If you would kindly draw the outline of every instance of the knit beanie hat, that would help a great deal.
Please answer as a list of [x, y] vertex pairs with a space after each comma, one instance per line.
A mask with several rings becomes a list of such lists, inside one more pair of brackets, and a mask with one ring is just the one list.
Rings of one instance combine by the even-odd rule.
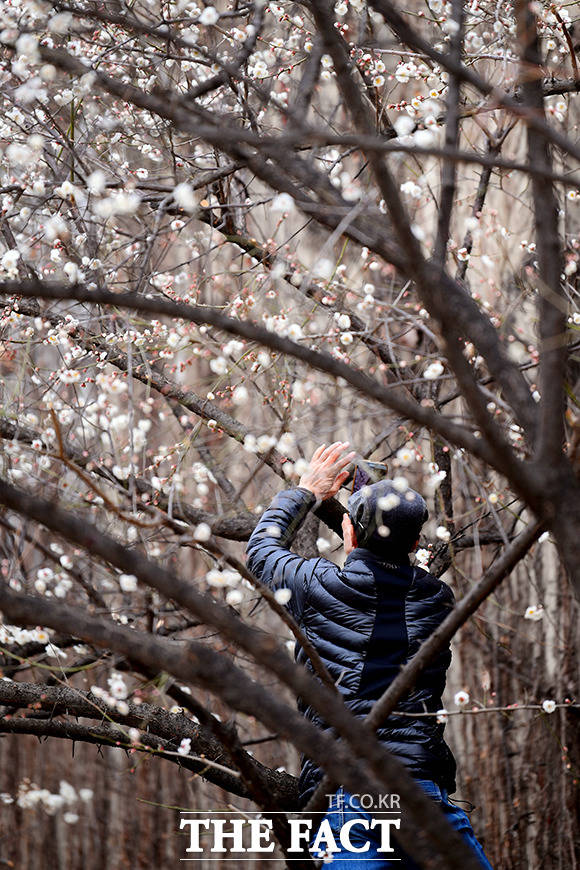
[[376, 554], [393, 559], [404, 558], [410, 553], [419, 537], [420, 531], [428, 516], [428, 509], [425, 501], [420, 494], [409, 488], [402, 488], [391, 480], [386, 479], [363, 487], [348, 498], [347, 509], [355, 530], [358, 546], [371, 550]]

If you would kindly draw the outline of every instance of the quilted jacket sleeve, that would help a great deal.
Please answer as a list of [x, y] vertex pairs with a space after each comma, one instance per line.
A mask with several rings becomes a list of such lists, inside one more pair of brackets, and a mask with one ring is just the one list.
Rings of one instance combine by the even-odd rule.
[[278, 493], [259, 521], [250, 538], [246, 550], [247, 566], [256, 577], [275, 591], [282, 588], [290, 589], [292, 595], [287, 605], [290, 612], [298, 622], [301, 618], [308, 589], [317, 565], [324, 560], [318, 559], [305, 559], [293, 553], [289, 549], [296, 534], [309, 511], [316, 501], [315, 497], [309, 490], [298, 488]]

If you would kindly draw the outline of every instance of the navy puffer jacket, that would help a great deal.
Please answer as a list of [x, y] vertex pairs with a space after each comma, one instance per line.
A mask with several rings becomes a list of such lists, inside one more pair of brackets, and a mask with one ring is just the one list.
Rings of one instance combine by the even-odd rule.
[[[279, 493], [260, 519], [247, 545], [248, 568], [263, 582], [273, 589], [288, 588], [293, 593], [287, 607], [317, 650], [344, 698], [346, 706], [357, 716], [364, 717], [404, 665], [417, 651], [422, 643], [445, 618], [454, 604], [454, 596], [448, 585], [421, 569], [407, 564], [388, 565], [366, 548], [358, 548], [349, 554], [342, 569], [325, 558], [305, 559], [289, 551], [292, 540], [316, 499], [310, 491], [299, 488]], [[455, 790], [455, 760], [443, 737], [444, 724], [437, 724], [435, 717], [414, 718], [391, 715], [377, 732], [380, 740], [409, 770], [415, 778], [433, 780], [452, 794]], [[414, 688], [397, 705], [398, 712], [432, 712], [441, 709], [446, 672], [451, 660], [450, 648], [446, 648], [422, 672]], [[301, 807], [307, 802], [324, 774], [311, 759], [303, 758], [299, 787]], [[316, 712], [299, 700], [299, 710], [322, 729], [329, 728]], [[296, 643], [295, 659], [312, 670], [302, 647]]]

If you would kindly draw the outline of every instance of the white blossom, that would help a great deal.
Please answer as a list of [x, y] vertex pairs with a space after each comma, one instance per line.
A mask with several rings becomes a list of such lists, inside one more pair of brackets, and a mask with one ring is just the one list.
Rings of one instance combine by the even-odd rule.
[[317, 277], [327, 280], [331, 277], [334, 270], [334, 263], [330, 259], [324, 258], [323, 259], [316, 261], [312, 269], [313, 274]]
[[71, 283], [75, 283], [78, 281], [79, 273], [78, 265], [71, 261], [69, 261], [63, 265], [63, 271], [68, 277]]
[[244, 449], [248, 452], [253, 453], [257, 453], [258, 449], [256, 436], [249, 432], [244, 438], [243, 445]]
[[408, 447], [402, 447], [397, 451], [396, 458], [396, 464], [402, 466], [406, 467], [412, 464], [415, 459], [415, 452]]
[[424, 372], [423, 377], [428, 380], [435, 380], [444, 372], [444, 367], [442, 363], [438, 360], [430, 364]]
[[135, 591], [137, 588], [137, 576], [130, 574], [120, 574], [119, 577], [119, 584], [122, 591], [127, 593]]
[[63, 383], [68, 384], [78, 383], [81, 379], [81, 375], [79, 371], [71, 369], [67, 369], [59, 372], [59, 378]]
[[243, 594], [241, 590], [237, 589], [230, 589], [226, 595], [226, 603], [232, 606], [236, 606], [242, 603], [243, 599]]
[[282, 588], [275, 591], [274, 596], [275, 599], [279, 604], [283, 605], [287, 604], [290, 600], [292, 596], [292, 591], [287, 588]]
[[38, 37], [30, 33], [25, 34], [21, 34], [16, 41], [15, 46], [17, 55], [26, 57], [31, 62], [35, 63], [40, 61], [39, 42]]
[[103, 193], [106, 187], [106, 177], [104, 172], [98, 169], [89, 174], [86, 183], [87, 189], [91, 194], [99, 195]]
[[284, 432], [278, 440], [277, 445], [278, 450], [285, 455], [292, 451], [296, 445], [296, 439], [292, 432]]
[[428, 566], [430, 559], [431, 555], [428, 549], [421, 548], [416, 551], [415, 556], [418, 565], [425, 568]]
[[377, 499], [377, 505], [380, 510], [390, 511], [400, 505], [401, 501], [400, 497], [394, 493], [390, 493], [385, 496], [381, 497]]
[[57, 195], [64, 199], [72, 197], [77, 193], [77, 189], [75, 185], [67, 179], [62, 182], [62, 184], [55, 188], [54, 191]]
[[113, 699], [118, 700], [123, 700], [127, 698], [128, 694], [128, 688], [122, 675], [118, 671], [114, 671], [108, 679], [109, 691]]
[[249, 398], [249, 394], [247, 388], [243, 385], [238, 385], [235, 389], [232, 395], [232, 400], [235, 405], [240, 406], [247, 404]]
[[1, 264], [3, 269], [8, 272], [10, 277], [17, 277], [17, 265], [21, 255], [19, 250], [15, 249], [11, 249], [2, 254]]
[[193, 539], [200, 541], [209, 541], [211, 537], [211, 528], [206, 522], [200, 522], [196, 527], [193, 534]]
[[401, 192], [414, 198], [419, 198], [422, 193], [421, 187], [412, 181], [408, 181], [401, 184], [400, 188]]
[[556, 709], [556, 702], [553, 700], [547, 699], [542, 702], [542, 708], [545, 712], [549, 714], [553, 713]]
[[393, 126], [398, 137], [404, 137], [410, 134], [413, 130], [415, 126], [415, 122], [407, 115], [401, 115], [393, 121]]
[[296, 323], [291, 323], [287, 330], [287, 336], [294, 341], [300, 340], [303, 336], [303, 331], [301, 326]]
[[216, 24], [219, 19], [219, 14], [216, 9], [212, 6], [207, 6], [203, 11], [198, 19], [200, 23], [207, 26]]
[[197, 207], [197, 198], [192, 186], [186, 182], [182, 182], [177, 184], [173, 191], [173, 198], [178, 206], [189, 213], [193, 213]]
[[140, 197], [136, 192], [132, 191], [127, 192], [123, 191], [116, 191], [109, 196], [93, 203], [92, 209], [96, 215], [106, 219], [116, 215], [129, 215], [133, 214], [138, 210], [140, 203]]
[[395, 72], [395, 77], [398, 82], [403, 84], [408, 82], [410, 78], [410, 74], [408, 69], [406, 65], [399, 65]]
[[185, 756], [190, 754], [191, 750], [191, 738], [183, 738], [181, 741], [179, 746], [177, 750], [178, 754]]
[[48, 21], [48, 30], [53, 33], [56, 33], [61, 35], [66, 33], [70, 28], [73, 22], [73, 17], [71, 13], [67, 12], [54, 14]]
[[77, 795], [76, 791], [73, 786], [66, 781], [61, 779], [59, 786], [59, 793], [65, 802], [69, 804], [74, 804], [77, 800]]
[[209, 366], [211, 370], [216, 374], [221, 375], [225, 374], [228, 370], [228, 364], [224, 357], [220, 356], [210, 360]]
[[265, 434], [261, 434], [257, 439], [257, 450], [262, 453], [266, 452], [276, 445], [276, 441], [275, 437]]

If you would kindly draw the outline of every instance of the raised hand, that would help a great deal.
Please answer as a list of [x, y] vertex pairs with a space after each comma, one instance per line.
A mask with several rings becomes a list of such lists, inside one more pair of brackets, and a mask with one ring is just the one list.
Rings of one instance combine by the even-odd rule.
[[311, 458], [309, 468], [300, 478], [299, 486], [311, 490], [318, 500], [324, 500], [336, 495], [341, 485], [348, 476], [349, 472], [347, 468], [356, 454], [356, 450], [345, 454], [345, 450], [349, 447], [349, 442], [343, 442], [338, 441], [328, 446], [323, 444], [318, 447]]

